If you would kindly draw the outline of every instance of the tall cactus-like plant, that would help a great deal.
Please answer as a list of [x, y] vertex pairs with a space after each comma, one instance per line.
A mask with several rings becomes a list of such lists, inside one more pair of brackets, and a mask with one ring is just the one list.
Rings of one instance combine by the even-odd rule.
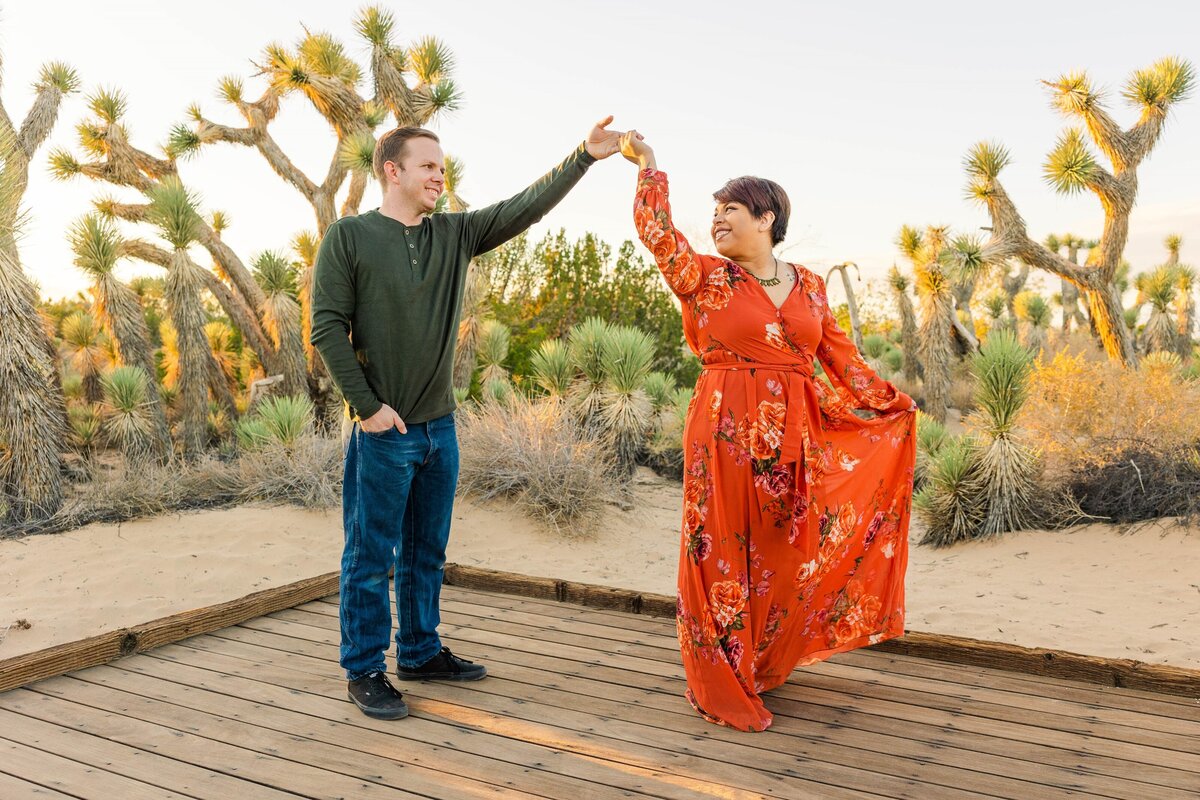
[[827, 287], [834, 272], [840, 273], [847, 300], [851, 329], [851, 335], [857, 349], [861, 352], [863, 348], [863, 341], [860, 318], [856, 299], [853, 288], [848, 275], [848, 269], [852, 267], [861, 280], [858, 267], [854, 262], [845, 262], [834, 266], [827, 272], [826, 281]]
[[1175, 303], [1178, 292], [1177, 281], [1178, 266], [1163, 265], [1149, 273], [1144, 273], [1144, 279], [1141, 283], [1141, 293], [1145, 300], [1152, 307], [1142, 335], [1142, 349], [1144, 353], [1165, 352], [1175, 352], [1178, 346], [1178, 332], [1175, 321], [1171, 316], [1171, 307]]
[[904, 354], [904, 377], [907, 382], [914, 382], [920, 375], [920, 367], [918, 357], [919, 343], [917, 322], [914, 307], [908, 291], [910, 281], [908, 277], [901, 273], [894, 264], [888, 273], [888, 284], [892, 292], [900, 319], [900, 344]]
[[253, 262], [255, 279], [264, 293], [264, 303], [261, 309], [264, 328], [275, 348], [278, 365], [282, 368], [283, 382], [279, 393], [288, 396], [307, 395], [309, 391], [306, 375], [306, 356], [302, 335], [301, 306], [297, 298], [298, 287], [296, 273], [291, 263], [281, 254], [268, 251], [259, 255]]
[[73, 223], [69, 235], [76, 266], [91, 278], [94, 307], [114, 343], [121, 363], [131, 368], [141, 370], [147, 383], [146, 407], [140, 411], [148, 417], [150, 428], [146, 452], [161, 462], [171, 453], [171, 440], [164, 407], [155, 388], [157, 371], [150, 335], [141, 301], [133, 289], [118, 279], [114, 272], [117, 261], [124, 255], [124, 242], [113, 224], [96, 214], [89, 214]]
[[[1087, 132], [1075, 127], [1064, 132], [1044, 163], [1044, 177], [1055, 190], [1066, 195], [1089, 190], [1099, 198], [1105, 217], [1103, 232], [1083, 268], [1030, 238], [1024, 221], [998, 178], [1011, 159], [1008, 153], [999, 143], [982, 142], [974, 146], [965, 159], [970, 195], [987, 208], [992, 222], [992, 236], [985, 248], [991, 260], [1014, 258], [1070, 280], [1080, 288], [1088, 303], [1099, 337], [1110, 358], [1132, 365], [1137, 361], [1133, 340], [1123, 322], [1123, 307], [1114, 283], [1129, 233], [1129, 220], [1136, 197], [1138, 168], [1159, 141], [1171, 108], [1188, 97], [1194, 88], [1195, 76], [1191, 63], [1169, 56], [1144, 69], [1137, 70], [1127, 81], [1121, 94], [1138, 113], [1137, 123], [1123, 130], [1104, 108], [1103, 95], [1083, 72], [1069, 73], [1045, 83], [1055, 105], [1063, 114], [1081, 120]], [[1090, 149], [1087, 139], [1109, 160], [1111, 170], [1102, 165]]]
[[3, 321], [3, 333], [0, 337], [0, 457], [0, 520], [22, 521], [47, 517], [59, 509], [63, 496], [59, 458], [67, 439], [68, 421], [51, 338], [38, 311], [38, 296], [34, 285], [23, 270], [17, 242], [22, 220], [22, 201], [28, 182], [30, 163], [54, 127], [63, 98], [77, 90], [79, 79], [72, 69], [58, 62], [44, 66], [35, 87], [35, 100], [18, 128], [0, 103], [0, 317]]
[[951, 381], [952, 337], [954, 313], [950, 282], [944, 266], [943, 251], [947, 248], [946, 229], [932, 226], [924, 233], [905, 225], [901, 230], [897, 243], [900, 249], [911, 262], [916, 276], [916, 290], [921, 306], [921, 319], [918, 331], [918, 354], [923, 368], [925, 412], [938, 421], [945, 423]]
[[204, 282], [201, 268], [188, 256], [187, 249], [196, 239], [201, 221], [189, 192], [177, 181], [166, 180], [152, 190], [148, 219], [158, 227], [161, 235], [173, 248], [166, 284], [166, 298], [178, 355], [178, 394], [180, 429], [180, 440], [185, 454], [194, 455], [202, 451], [207, 441], [208, 393], [211, 353], [204, 328], [207, 321], [201, 298]]
[[1023, 323], [1023, 330], [1022, 344], [1035, 354], [1041, 353], [1047, 345], [1048, 338], [1047, 333], [1050, 323], [1051, 312], [1049, 304], [1038, 293], [1031, 291], [1019, 293], [1015, 299], [1014, 303], [1017, 319]]

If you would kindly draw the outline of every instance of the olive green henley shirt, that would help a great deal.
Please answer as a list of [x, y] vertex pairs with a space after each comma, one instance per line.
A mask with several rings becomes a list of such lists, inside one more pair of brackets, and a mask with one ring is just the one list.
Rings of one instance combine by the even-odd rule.
[[550, 172], [512, 198], [478, 210], [428, 215], [413, 227], [374, 210], [338, 220], [327, 231], [320, 246], [313, 278], [311, 341], [358, 419], [370, 418], [386, 403], [407, 423], [421, 423], [453, 412], [452, 368], [467, 267], [471, 259], [501, 245], [538, 221], [566, 195], [595, 160], [582, 145]]

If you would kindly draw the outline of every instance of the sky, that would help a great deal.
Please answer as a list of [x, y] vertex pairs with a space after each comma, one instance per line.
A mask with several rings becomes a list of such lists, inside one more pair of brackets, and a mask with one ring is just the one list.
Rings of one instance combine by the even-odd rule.
[[[1109, 110], [1125, 128], [1137, 118], [1118, 93], [1130, 73], [1170, 54], [1200, 65], [1200, 5], [1147, 0], [1133, 13], [1103, 17], [1074, 2], [1014, 0], [1000, 5], [956, 2], [681, 2], [458, 1], [381, 3], [395, 14], [397, 44], [436, 35], [454, 51], [463, 107], [432, 123], [446, 150], [467, 165], [460, 193], [476, 208], [514, 194], [568, 155], [597, 119], [612, 113], [615, 128], [638, 128], [670, 177], [675, 223], [702, 252], [713, 251], [707, 232], [713, 192], [729, 178], [751, 173], [778, 181], [789, 194], [794, 211], [780, 255], [818, 270], [850, 259], [870, 280], [901, 259], [893, 242], [901, 225], [941, 224], [968, 233], [988, 224], [987, 213], [964, 198], [963, 155], [979, 140], [1001, 141], [1013, 156], [1001, 179], [1035, 237], [1067, 232], [1098, 237], [1104, 216], [1094, 195], [1059, 196], [1042, 180], [1042, 162], [1068, 121], [1050, 106], [1041, 81], [1081, 68], [1109, 92]], [[30, 218], [21, 241], [22, 263], [47, 297], [71, 296], [88, 285], [73, 262], [65, 231], [100, 196], [137, 197], [84, 179], [56, 181], [46, 167], [53, 146], [78, 152], [74, 127], [87, 116], [85, 96], [100, 86], [120, 88], [128, 98], [127, 126], [136, 147], [155, 152], [194, 101], [210, 119], [239, 126], [241, 117], [216, 97], [217, 80], [227, 74], [245, 77], [249, 98], [262, 91], [253, 63], [271, 41], [293, 45], [307, 28], [340, 38], [365, 68], [368, 49], [352, 28], [360, 2], [212, 0], [203, 3], [0, 1], [1, 99], [14, 121], [25, 118], [41, 64], [63, 60], [78, 69], [83, 90], [65, 101], [55, 131], [35, 157], [24, 205]], [[223, 210], [233, 222], [223, 238], [245, 258], [263, 250], [284, 248], [299, 230], [316, 228], [311, 207], [250, 148], [220, 143], [179, 166], [185, 182], [200, 194], [203, 211]], [[1137, 272], [1163, 261], [1166, 234], [1183, 234], [1183, 261], [1200, 264], [1200, 94], [1175, 109], [1158, 146], [1139, 171], [1139, 193], [1126, 254]], [[636, 169], [618, 156], [595, 165], [576, 189], [531, 232], [536, 237], [563, 227], [571, 238], [592, 231], [614, 246], [635, 236], [631, 212]], [[322, 177], [333, 151], [333, 135], [300, 94], [288, 97], [271, 133], [311, 177]], [[121, 275], [156, 274], [158, 267], [127, 262]], [[377, 207], [380, 190], [372, 183], [361, 208]]]

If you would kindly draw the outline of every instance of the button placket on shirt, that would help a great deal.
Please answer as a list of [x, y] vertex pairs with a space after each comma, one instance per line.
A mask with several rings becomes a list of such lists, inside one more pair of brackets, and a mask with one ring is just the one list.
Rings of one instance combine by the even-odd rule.
[[[417, 266], [418, 264], [415, 252], [410, 252], [411, 273], [415, 276], [417, 272]], [[407, 241], [408, 239], [408, 245], [411, 251], [415, 251], [415, 243], [410, 240], [410, 233], [407, 227], [405, 227], [404, 234]]]

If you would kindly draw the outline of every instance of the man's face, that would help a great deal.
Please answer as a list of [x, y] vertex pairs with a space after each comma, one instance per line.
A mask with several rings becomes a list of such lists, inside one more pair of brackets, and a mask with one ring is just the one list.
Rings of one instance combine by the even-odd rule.
[[444, 155], [439, 143], [426, 137], [416, 137], [408, 141], [395, 172], [395, 180], [388, 179], [392, 186], [391, 191], [398, 191], [403, 199], [428, 213], [434, 209], [443, 190], [445, 168]]

